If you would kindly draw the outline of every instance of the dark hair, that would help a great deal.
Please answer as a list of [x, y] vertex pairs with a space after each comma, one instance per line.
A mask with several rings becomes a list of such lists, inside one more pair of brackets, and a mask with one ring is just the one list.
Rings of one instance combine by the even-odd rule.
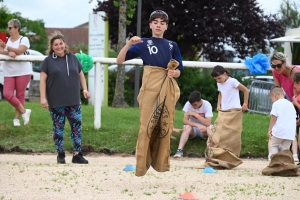
[[161, 19], [168, 24], [169, 20], [167, 13], [161, 10], [155, 10], [157, 11], [153, 11], [150, 15], [149, 22], [150, 23], [157, 18], [160, 18]]
[[201, 93], [197, 91], [193, 91], [189, 96], [189, 99], [188, 100], [190, 104], [192, 104], [196, 102], [199, 102], [201, 99]]
[[293, 82], [298, 83], [300, 82], [300, 72], [296, 72], [294, 75], [293, 80]]
[[212, 77], [216, 77], [221, 75], [225, 73], [229, 76], [232, 77], [232, 75], [222, 66], [219, 65], [215, 66], [212, 70], [211, 75]]

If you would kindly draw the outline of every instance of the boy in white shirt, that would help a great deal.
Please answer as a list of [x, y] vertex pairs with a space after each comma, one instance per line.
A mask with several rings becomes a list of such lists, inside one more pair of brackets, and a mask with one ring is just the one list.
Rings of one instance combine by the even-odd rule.
[[207, 139], [208, 135], [207, 134], [207, 127], [211, 126], [211, 121], [213, 116], [212, 107], [210, 103], [208, 101], [201, 99], [201, 93], [197, 91], [195, 91], [190, 94], [189, 99], [186, 103], [183, 109], [184, 113], [183, 121], [184, 125], [184, 129], [181, 135], [179, 144], [178, 149], [175, 155], [174, 154], [174, 158], [179, 158], [183, 156], [183, 151], [182, 151], [188, 139], [192, 139], [198, 137], [202, 138], [203, 139]]
[[282, 88], [275, 85], [270, 91], [270, 97], [273, 103], [271, 113], [270, 125], [269, 126], [268, 135], [271, 141], [271, 151], [272, 155], [278, 153], [279, 149], [279, 145], [281, 145], [283, 150], [290, 149], [291, 144], [295, 137], [296, 123], [296, 113], [295, 109], [293, 105], [290, 101], [286, 100], [285, 97], [284, 92]]

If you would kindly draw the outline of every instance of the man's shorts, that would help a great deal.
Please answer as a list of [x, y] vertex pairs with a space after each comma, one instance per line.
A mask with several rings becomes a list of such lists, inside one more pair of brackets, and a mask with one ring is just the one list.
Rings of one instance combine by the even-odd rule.
[[207, 138], [208, 137], [204, 137], [202, 132], [196, 127], [193, 127], [194, 136], [188, 139], [195, 139], [193, 138], [199, 137], [206, 140]]

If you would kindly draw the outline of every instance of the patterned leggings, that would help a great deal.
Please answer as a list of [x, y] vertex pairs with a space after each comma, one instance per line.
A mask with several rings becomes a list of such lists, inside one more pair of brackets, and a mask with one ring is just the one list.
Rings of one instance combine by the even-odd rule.
[[72, 106], [66, 106], [51, 108], [50, 109], [49, 108], [53, 123], [53, 137], [57, 151], [58, 152], [63, 152], [64, 150], [64, 143], [63, 138], [64, 140], [64, 134], [65, 118], [67, 117], [68, 120], [71, 128], [71, 138], [73, 143], [74, 149], [72, 150], [76, 151], [81, 152], [81, 148], [82, 128], [82, 116], [81, 109], [80, 105], [76, 105]]

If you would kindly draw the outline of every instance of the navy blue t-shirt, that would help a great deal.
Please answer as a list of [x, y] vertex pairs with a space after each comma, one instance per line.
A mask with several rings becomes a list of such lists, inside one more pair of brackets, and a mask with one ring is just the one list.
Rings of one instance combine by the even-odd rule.
[[178, 46], [175, 42], [167, 40], [163, 38], [158, 38], [153, 37], [149, 38], [140, 38], [144, 41], [141, 43], [135, 44], [131, 46], [127, 52], [125, 59], [126, 60], [134, 59], [135, 58], [140, 57], [143, 61], [143, 65], [158, 66], [163, 68], [167, 68], [167, 65], [171, 59], [174, 59], [178, 61], [179, 65], [177, 69], [182, 70], [183, 70], [182, 59], [180, 51]]

